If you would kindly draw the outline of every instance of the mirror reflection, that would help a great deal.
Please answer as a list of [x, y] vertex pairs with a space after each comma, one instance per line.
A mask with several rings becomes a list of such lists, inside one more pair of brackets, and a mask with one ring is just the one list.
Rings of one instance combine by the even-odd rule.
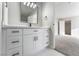
[[21, 21], [27, 23], [37, 23], [37, 3], [35, 2], [22, 2], [20, 3], [21, 13]]

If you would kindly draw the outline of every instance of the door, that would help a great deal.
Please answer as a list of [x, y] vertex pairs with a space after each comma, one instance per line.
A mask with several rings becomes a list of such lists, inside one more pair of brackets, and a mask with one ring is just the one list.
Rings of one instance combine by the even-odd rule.
[[24, 35], [23, 40], [23, 54], [24, 56], [29, 55], [31, 55], [33, 52], [34, 48], [34, 44], [33, 39], [34, 41], [34, 36], [32, 35]]
[[58, 34], [61, 35], [65, 35], [65, 21], [63, 20], [59, 20], [58, 25]]
[[65, 21], [65, 34], [67, 35], [71, 35], [71, 21]]

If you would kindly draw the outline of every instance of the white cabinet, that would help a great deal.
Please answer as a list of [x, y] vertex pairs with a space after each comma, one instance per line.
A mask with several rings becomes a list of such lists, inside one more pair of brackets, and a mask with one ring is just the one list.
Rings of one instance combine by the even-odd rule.
[[49, 39], [48, 36], [48, 29], [24, 29], [23, 32], [23, 55], [32, 55], [38, 52], [48, 46], [48, 44], [49, 40], [47, 39]]
[[9, 28], [11, 29], [7, 28], [4, 28], [2, 32], [3, 34], [3, 38], [2, 43], [3, 47], [2, 52], [3, 54], [1, 55], [14, 56], [20, 56], [24, 55], [25, 56], [30, 55], [28, 56], [33, 55], [36, 53], [40, 51], [46, 47], [48, 46], [49, 42], [49, 38], [48, 29], [40, 29], [34, 28], [36, 29], [32, 28], [29, 28], [25, 29], [27, 28], [23, 29], [24, 28], [20, 29], [16, 28], [17, 29], [11, 28], [13, 29]]
[[34, 35], [25, 35], [27, 36], [23, 36], [23, 55], [31, 55], [34, 51]]
[[3, 54], [1, 55], [8, 56], [18, 56], [22, 55], [22, 29], [3, 29], [2, 34], [3, 34], [2, 47], [3, 45], [2, 50], [3, 48], [2, 52]]
[[47, 46], [48, 46], [49, 42], [49, 35], [48, 37], [49, 33], [48, 35], [48, 29], [40, 29], [38, 33], [38, 40], [36, 42], [36, 50], [37, 52], [43, 49]]

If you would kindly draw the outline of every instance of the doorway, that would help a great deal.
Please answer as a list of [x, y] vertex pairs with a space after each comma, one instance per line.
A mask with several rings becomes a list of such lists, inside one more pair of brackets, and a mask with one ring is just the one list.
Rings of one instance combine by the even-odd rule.
[[71, 35], [71, 21], [69, 20], [70, 21], [65, 21], [65, 35]]
[[71, 20], [68, 20], [62, 19], [58, 21], [58, 34], [61, 35], [71, 35]]

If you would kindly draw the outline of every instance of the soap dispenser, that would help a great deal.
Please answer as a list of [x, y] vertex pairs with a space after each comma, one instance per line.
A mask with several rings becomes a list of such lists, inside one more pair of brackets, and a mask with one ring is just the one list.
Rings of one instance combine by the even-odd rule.
[[31, 23], [29, 23], [30, 28], [31, 27]]

